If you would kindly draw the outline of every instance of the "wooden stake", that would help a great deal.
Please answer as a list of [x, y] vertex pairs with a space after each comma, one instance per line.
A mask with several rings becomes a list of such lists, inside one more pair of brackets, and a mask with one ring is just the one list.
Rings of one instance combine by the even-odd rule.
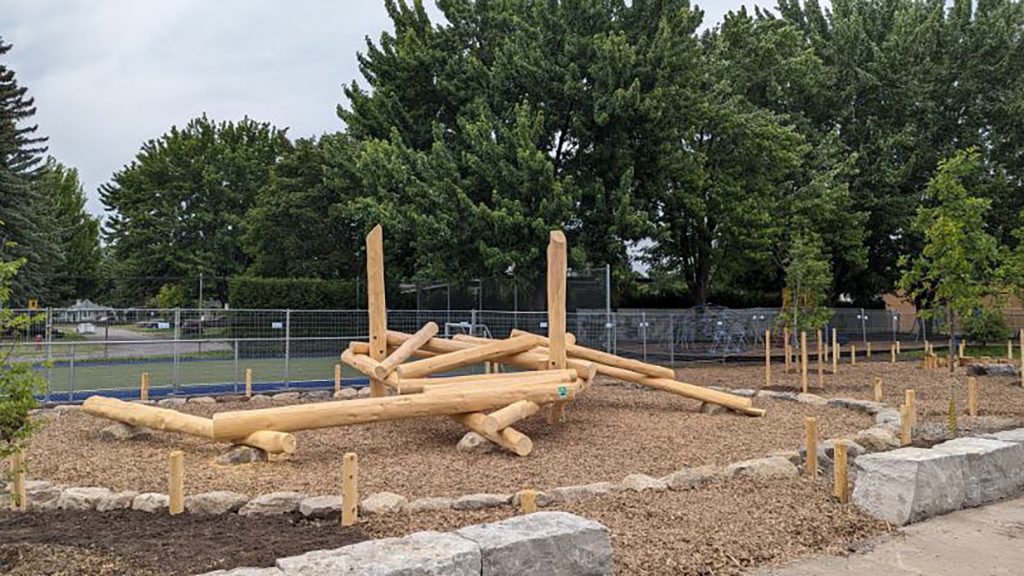
[[346, 453], [343, 458], [342, 475], [342, 526], [346, 527], [355, 524], [358, 518], [358, 459], [356, 453]]
[[881, 377], [875, 375], [873, 385], [874, 383], [874, 402], [883, 402], [883, 382]]
[[894, 343], [890, 345], [891, 357], [891, 364], [895, 364], [897, 360], [897, 351], [896, 344]]
[[896, 350], [897, 355], [901, 354], [901, 341], [897, 340], [895, 344]]
[[27, 510], [26, 456], [24, 451], [19, 451], [9, 457], [12, 480], [11, 494], [12, 498], [12, 508], [15, 510]]
[[245, 374], [245, 393], [247, 398], [252, 398], [252, 385], [253, 381], [252, 376], [252, 370], [247, 367]]
[[524, 514], [529, 514], [537, 511], [536, 496], [537, 498], [537, 491], [529, 489], [521, 491], [520, 498], [521, 509]]
[[[783, 327], [784, 369], [784, 373], [789, 374], [791, 371], [790, 359], [791, 361], [790, 350], [789, 332], [788, 327]], [[1024, 347], [1024, 337], [1022, 337], [1022, 347]]]
[[821, 329], [816, 330], [817, 350], [817, 369], [818, 385], [819, 389], [823, 389], [824, 385], [824, 367], [823, 334]]
[[970, 416], [975, 417], [978, 415], [978, 408], [977, 404], [978, 400], [977, 395], [977, 382], [974, 376], [968, 378], [968, 408]]
[[765, 343], [765, 368], [764, 383], [766, 388], [771, 386], [771, 343], [770, 339], [771, 335], [770, 330], [766, 330], [764, 339]]
[[801, 383], [802, 391], [807, 394], [808, 391], [808, 360], [807, 339], [807, 335], [805, 331], [801, 331], [800, 336], [801, 336], [800, 353]]
[[[567, 365], [566, 338], [566, 301], [567, 269], [567, 243], [563, 231], [551, 231], [549, 237], [549, 243], [547, 251], [547, 300], [548, 322], [548, 369], [565, 369]], [[551, 407], [548, 417], [549, 424], [556, 424], [564, 420], [565, 402], [554, 402]]]
[[847, 473], [847, 449], [846, 440], [841, 439], [836, 441], [834, 448], [834, 492], [836, 497], [841, 504], [848, 504], [849, 497]]
[[340, 364], [335, 364], [334, 369], [334, 388], [335, 394], [341, 390], [341, 382], [342, 368]]
[[869, 340], [866, 344], [866, 358], [870, 359], [871, 358], [872, 350], [872, 344]]
[[1019, 368], [1020, 378], [1020, 382], [1021, 386], [1024, 386], [1024, 329], [1021, 329], [1019, 333], [1020, 355], [1020, 364]]
[[1008, 340], [1007, 343], [1007, 356], [1008, 360], [1012, 362], [1013, 358], [1014, 360], [1013, 344], [1012, 340]]
[[184, 510], [184, 490], [183, 477], [184, 471], [183, 452], [178, 450], [170, 452], [169, 459], [169, 487], [168, 491], [169, 499], [169, 514], [174, 515], [181, 514]]
[[856, 364], [856, 349], [855, 345], [851, 344], [850, 347], [850, 354], [851, 366], [857, 365]]
[[905, 404], [900, 406], [901, 418], [900, 436], [901, 442], [901, 446], [907, 446], [911, 444], [912, 438], [912, 426], [910, 417], [910, 413]]
[[[385, 360], [387, 356], [387, 327], [385, 289], [385, 277], [382, 226], [376, 225], [366, 237], [367, 265], [367, 281], [370, 351], [370, 357], [378, 362]], [[386, 393], [385, 384], [376, 378], [370, 378], [371, 397], [383, 397]]]
[[812, 479], [816, 478], [817, 474], [818, 461], [817, 456], [817, 418], [808, 416], [805, 420], [805, 447], [806, 451], [805, 466], [805, 471], [808, 477]]
[[149, 372], [142, 372], [140, 379], [140, 400], [144, 401], [148, 401], [149, 397]]
[[965, 356], [965, 341], [961, 339], [958, 346], [958, 355], [959, 359], [963, 359]]
[[905, 404], [907, 408], [911, 425], [912, 427], [917, 425], [916, 398], [916, 394], [914, 389], [907, 389], [905, 392]]
[[833, 363], [833, 374], [838, 374], [838, 367], [839, 357], [840, 351], [838, 341], [837, 329], [833, 327], [832, 331]]

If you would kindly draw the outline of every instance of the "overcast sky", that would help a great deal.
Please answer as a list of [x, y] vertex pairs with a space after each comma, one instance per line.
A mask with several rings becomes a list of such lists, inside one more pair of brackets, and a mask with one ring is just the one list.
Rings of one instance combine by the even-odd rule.
[[[216, 120], [237, 120], [246, 115], [288, 129], [291, 137], [316, 135], [343, 128], [334, 108], [343, 101], [342, 86], [359, 77], [355, 53], [364, 49], [366, 35], [376, 39], [390, 25], [381, 0], [0, 0], [0, 36], [13, 47], [3, 63], [15, 70], [20, 82], [36, 100], [39, 131], [49, 137], [49, 152], [65, 164], [79, 168], [93, 214], [103, 213], [96, 188], [132, 159], [142, 143], [205, 112]], [[705, 25], [714, 25], [727, 11], [754, 4], [774, 6], [774, 0], [711, 0], [696, 3], [706, 11]]]

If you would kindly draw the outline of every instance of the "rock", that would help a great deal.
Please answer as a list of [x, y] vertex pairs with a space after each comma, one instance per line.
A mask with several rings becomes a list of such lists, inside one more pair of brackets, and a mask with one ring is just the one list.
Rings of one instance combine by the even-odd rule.
[[132, 509], [149, 513], [157, 513], [166, 510], [169, 506], [169, 498], [166, 494], [154, 493], [144, 493], [135, 497], [132, 503]]
[[459, 441], [456, 448], [460, 452], [475, 454], [484, 454], [493, 452], [498, 449], [497, 445], [491, 442], [476, 432], [467, 432]]
[[[535, 504], [539, 507], [546, 507], [552, 504], [552, 500], [551, 496], [544, 492], [539, 491], [535, 491]], [[523, 491], [519, 491], [512, 497], [512, 506], [518, 509], [520, 509], [522, 505], [522, 499]]]
[[804, 456], [801, 451], [795, 450], [780, 450], [768, 454], [767, 457], [781, 457], [786, 459], [799, 468], [803, 464]]
[[268, 459], [267, 453], [262, 449], [254, 447], [242, 445], [234, 445], [216, 459], [215, 463], [221, 465], [235, 465], [258, 462], [266, 462]]
[[727, 389], [726, 391], [734, 395], [744, 397], [751, 398], [755, 395], [755, 391], [751, 389]]
[[919, 422], [913, 427], [913, 438], [915, 443], [920, 443], [928, 445], [936, 444], [951, 439], [948, 426], [945, 422]]
[[430, 497], [414, 500], [406, 506], [405, 510], [410, 513], [450, 509], [454, 503], [454, 499], [450, 498], [436, 497]]
[[876, 426], [885, 426], [898, 431], [901, 426], [901, 415], [899, 411], [894, 409], [882, 409], [874, 415]]
[[247, 496], [232, 491], [215, 491], [185, 497], [184, 502], [185, 511], [194, 514], [221, 514], [237, 512], [248, 502]]
[[274, 566], [269, 568], [237, 568], [230, 570], [219, 570], [212, 572], [205, 573], [199, 576], [284, 576], [284, 573]]
[[847, 398], [832, 398], [827, 400], [827, 404], [832, 407], [852, 410], [862, 412], [873, 416], [883, 410], [890, 409], [885, 404], [872, 401]]
[[763, 479], [788, 478], [796, 478], [799, 474], [798, 468], [785, 458], [779, 457], [767, 457], [733, 463], [725, 468], [723, 473], [726, 478], [741, 477]]
[[294, 492], [276, 492], [258, 496], [250, 501], [239, 509], [238, 513], [243, 516], [272, 515], [288, 514], [296, 511], [302, 501], [307, 497], [305, 494]]
[[216, 404], [216, 399], [212, 397], [208, 396], [197, 396], [195, 397], [190, 397], [188, 400], [189, 403], [198, 404]]
[[481, 576], [526, 574], [543, 574], [551, 576], [609, 576], [613, 573], [612, 548], [608, 529], [599, 523], [564, 512], [546, 511], [514, 517], [498, 522], [465, 527], [454, 533], [477, 544], [481, 555]]
[[1019, 373], [1017, 368], [1014, 364], [1000, 363], [991, 363], [987, 364], [971, 364], [966, 367], [967, 373], [971, 375], [984, 375], [1006, 377], [1016, 377]]
[[390, 514], [402, 511], [408, 503], [407, 499], [400, 495], [388, 492], [380, 492], [371, 495], [366, 498], [360, 503], [359, 508], [361, 514], [371, 515], [380, 514]]
[[271, 397], [266, 395], [260, 394], [254, 394], [249, 398], [248, 402], [259, 403], [267, 403], [272, 402]]
[[357, 398], [365, 398], [370, 397], [371, 391], [369, 385], [361, 388], [357, 389]]
[[57, 413], [60, 414], [72, 412], [77, 412], [81, 411], [81, 406], [76, 404], [62, 404], [55, 406], [53, 410]]
[[57, 507], [66, 510], [95, 510], [101, 501], [109, 497], [111, 493], [109, 489], [100, 487], [73, 487], [63, 490], [58, 498]]
[[1012, 443], [1024, 444], [1024, 427], [1011, 430], [1007, 430], [984, 435], [983, 437], [999, 440]]
[[702, 402], [699, 409], [699, 413], [704, 414], [711, 415], [715, 415], [727, 412], [729, 410], [723, 406], [716, 404], [706, 402]]
[[356, 389], [352, 388], [343, 388], [338, 391], [332, 394], [334, 399], [352, 399], [357, 397], [358, 393]]
[[559, 487], [550, 490], [549, 493], [553, 501], [569, 503], [600, 496], [607, 495], [622, 491], [621, 487], [610, 482], [599, 482], [590, 484]]
[[765, 398], [786, 401], [797, 401], [797, 395], [792, 392], [765, 390], [759, 390], [756, 396], [760, 398]]
[[323, 400], [330, 399], [333, 393], [332, 391], [328, 390], [313, 390], [301, 393], [301, 398], [313, 400]]
[[302, 500], [299, 505], [299, 512], [305, 517], [320, 518], [339, 517], [342, 509], [342, 499], [338, 496], [312, 496]]
[[800, 403], [820, 407], [824, 407], [828, 405], [828, 400], [825, 398], [818, 395], [806, 393], [801, 393], [796, 396], [796, 401]]
[[857, 480], [853, 491], [852, 502], [871, 515], [896, 525], [902, 525], [959, 509], [966, 498], [964, 465], [966, 458], [961, 454], [953, 454], [913, 447], [907, 447], [887, 452], [864, 455], [855, 462]]
[[849, 439], [828, 439], [819, 443], [819, 447], [830, 462], [834, 460], [835, 444], [841, 440], [845, 442], [847, 449], [847, 458], [849, 463], [866, 453], [865, 449], [857, 443]]
[[157, 401], [157, 405], [163, 407], [177, 407], [186, 404], [187, 400], [186, 398], [170, 397]]
[[462, 496], [456, 499], [452, 506], [453, 509], [460, 510], [477, 510], [502, 506], [510, 504], [513, 497], [511, 494], [474, 494]]
[[719, 470], [711, 466], [703, 466], [696, 468], [684, 468], [666, 476], [661, 479], [672, 490], [687, 490], [697, 488], [716, 481], [719, 475]]
[[99, 434], [101, 439], [109, 441], [142, 441], [152, 439], [152, 432], [145, 428], [133, 426], [123, 423], [117, 422], [102, 429]]
[[112, 494], [99, 502], [96, 507], [96, 510], [101, 512], [106, 511], [124, 509], [131, 509], [134, 500], [140, 493], [136, 491], [124, 491]]
[[959, 438], [934, 446], [932, 450], [944, 453], [964, 455], [965, 459], [963, 468], [966, 493], [964, 506], [972, 507], [1015, 495], [1024, 485], [1024, 470], [1020, 467], [1024, 459], [1024, 445], [991, 439], [975, 438]]
[[228, 394], [226, 395], [220, 395], [215, 397], [215, 400], [219, 403], [228, 403], [243, 402], [248, 399], [243, 395], [233, 394]]
[[49, 482], [28, 480], [26, 483], [26, 492], [28, 504], [30, 508], [36, 508], [46, 510], [56, 509], [58, 507], [59, 499], [65, 488], [62, 486], [50, 484]]
[[888, 427], [877, 426], [857, 432], [853, 440], [868, 453], [881, 452], [898, 448], [900, 447], [900, 440]]
[[473, 542], [454, 534], [429, 531], [414, 533], [404, 537], [372, 540], [332, 550], [319, 550], [296, 556], [278, 559], [276, 565], [286, 576], [324, 576], [340, 574], [356, 576], [479, 576], [488, 572], [481, 572], [481, 549]]
[[667, 483], [660, 479], [654, 478], [650, 476], [642, 474], [630, 474], [625, 477], [620, 485], [627, 490], [636, 492], [651, 491], [663, 491], [668, 489]]
[[291, 402], [300, 400], [301, 395], [299, 392], [281, 392], [273, 395], [272, 397], [274, 401]]

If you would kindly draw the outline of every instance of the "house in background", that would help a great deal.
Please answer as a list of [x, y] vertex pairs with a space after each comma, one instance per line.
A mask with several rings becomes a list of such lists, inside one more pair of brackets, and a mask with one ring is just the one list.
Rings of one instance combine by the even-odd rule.
[[114, 313], [111, 307], [98, 305], [87, 299], [82, 300], [76, 300], [75, 304], [67, 308], [53, 310], [53, 323], [75, 324], [85, 322], [92, 323], [96, 322], [101, 318]]

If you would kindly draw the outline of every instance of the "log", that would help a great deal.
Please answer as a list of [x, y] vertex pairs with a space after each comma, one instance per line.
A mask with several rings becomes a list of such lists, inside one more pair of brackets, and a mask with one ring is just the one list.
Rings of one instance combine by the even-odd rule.
[[[374, 374], [380, 364], [368, 356], [353, 353], [350, 349], [346, 349], [341, 356], [341, 361], [372, 379], [375, 378]], [[383, 379], [378, 380], [385, 385], [394, 388], [398, 388], [398, 380], [397, 375], [392, 374]]]
[[[367, 263], [367, 281], [370, 348], [370, 357], [379, 362], [384, 360], [387, 355], [387, 331], [384, 264], [383, 243], [383, 232], [381, 227], [378, 223], [366, 237]], [[385, 395], [385, 389], [383, 383], [375, 377], [370, 378], [371, 397], [380, 397]]]
[[[100, 396], [92, 396], [83, 403], [83, 411], [89, 414], [135, 426], [144, 427], [162, 431], [174, 432], [211, 439], [213, 438], [213, 424], [211, 419], [182, 413], [174, 410], [127, 402]], [[294, 453], [297, 445], [294, 435], [264, 430], [254, 430], [252, 433], [237, 439], [235, 443], [253, 446], [274, 454], [287, 453]]]
[[[569, 357], [590, 361], [637, 372], [648, 376], [662, 378], [675, 378], [675, 371], [670, 368], [651, 364], [636, 360], [624, 358], [613, 354], [579, 345], [571, 342], [567, 342], [566, 350]], [[548, 338], [513, 328], [510, 335], [515, 336], [529, 335], [534, 338], [538, 346], [548, 346]]]
[[577, 377], [576, 371], [570, 369], [553, 371], [546, 370], [540, 371], [529, 371], [483, 374], [473, 374], [458, 376], [441, 376], [429, 378], [410, 379], [401, 381], [402, 390], [415, 388], [419, 391], [426, 391], [456, 384], [472, 383], [489, 384], [528, 379], [534, 376], [546, 376], [553, 377], [558, 374], [560, 382], [573, 382]]
[[539, 407], [536, 403], [526, 400], [522, 400], [490, 413], [483, 422], [484, 428], [488, 433], [495, 434], [513, 424], [529, 417], [535, 414], [539, 411]]
[[402, 419], [476, 412], [496, 409], [524, 399], [540, 404], [573, 398], [580, 388], [580, 383], [555, 382], [548, 384], [526, 384], [510, 383], [480, 388], [463, 388], [435, 393], [360, 399], [216, 413], [213, 418], [213, 437], [219, 441], [232, 441], [261, 430], [271, 430], [286, 432]]
[[375, 377], [381, 380], [386, 378], [401, 364], [411, 357], [415, 351], [421, 348], [424, 344], [435, 336], [438, 332], [438, 325], [433, 322], [428, 322], [418, 331], [375, 367], [374, 372]]
[[170, 453], [169, 458], [169, 478], [168, 493], [169, 503], [168, 510], [170, 515], [174, 515], [181, 514], [184, 510], [184, 467], [183, 452], [179, 450], [175, 450]]
[[495, 340], [489, 343], [439, 355], [431, 358], [422, 359], [399, 366], [396, 371], [400, 381], [406, 378], [418, 378], [437, 373], [441, 373], [460, 368], [520, 353], [535, 347], [531, 338], [517, 337], [504, 340]]
[[[567, 365], [566, 336], [566, 306], [567, 244], [563, 231], [550, 231], [547, 253], [547, 302], [549, 343], [548, 348], [548, 369], [564, 369]], [[550, 424], [556, 424], [564, 419], [565, 402], [557, 402], [551, 406], [548, 420]]]
[[358, 506], [359, 502], [358, 493], [358, 458], [356, 453], [346, 453], [343, 458], [342, 473], [342, 526], [351, 526], [356, 523], [358, 516]]
[[520, 456], [527, 456], [532, 450], [532, 440], [524, 434], [510, 427], [507, 427], [496, 433], [487, 432], [485, 428], [487, 416], [479, 412], [451, 415], [452, 419], [458, 422], [470, 430], [479, 434], [499, 446]]

